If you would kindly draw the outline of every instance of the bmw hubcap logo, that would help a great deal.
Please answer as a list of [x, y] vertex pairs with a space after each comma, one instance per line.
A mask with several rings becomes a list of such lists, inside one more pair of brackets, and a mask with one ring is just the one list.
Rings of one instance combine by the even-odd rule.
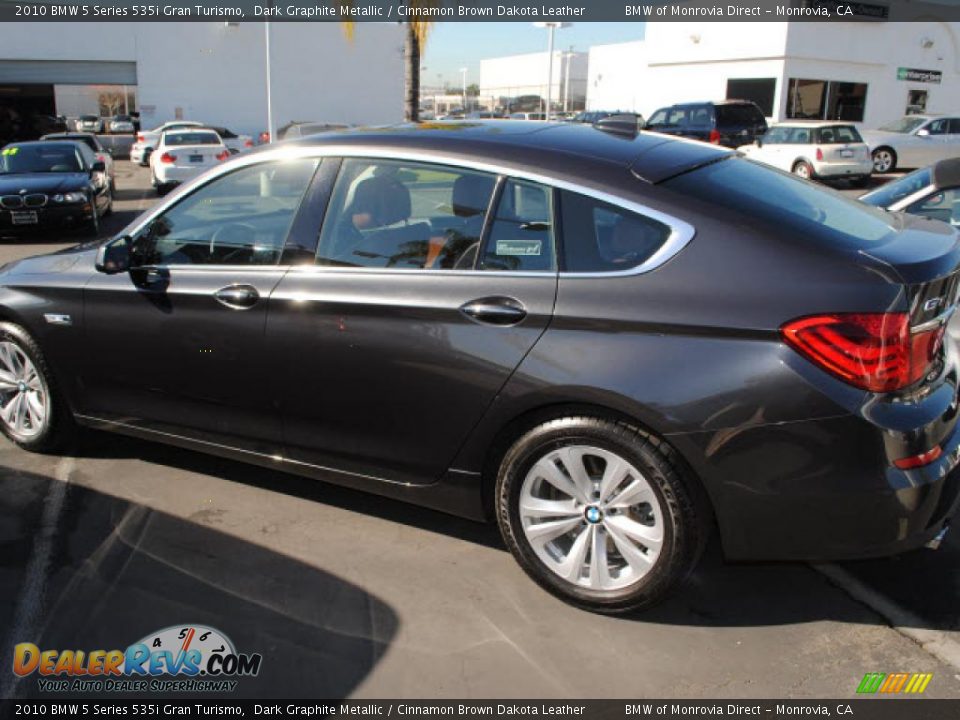
[[590, 506], [585, 509], [584, 514], [586, 520], [590, 523], [596, 524], [602, 520], [602, 513], [600, 509], [595, 506]]

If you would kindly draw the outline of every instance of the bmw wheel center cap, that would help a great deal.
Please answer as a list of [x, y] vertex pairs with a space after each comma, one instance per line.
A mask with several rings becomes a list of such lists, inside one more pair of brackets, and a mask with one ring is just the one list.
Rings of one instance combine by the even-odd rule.
[[588, 506], [584, 512], [585, 519], [590, 523], [593, 524], [599, 523], [602, 519], [603, 515], [602, 511], [596, 506]]

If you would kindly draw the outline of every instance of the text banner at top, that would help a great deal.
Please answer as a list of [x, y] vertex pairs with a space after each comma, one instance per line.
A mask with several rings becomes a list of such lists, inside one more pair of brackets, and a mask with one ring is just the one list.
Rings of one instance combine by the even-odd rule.
[[649, 2], [625, 0], [198, 0], [149, 1], [119, 0], [38, 1], [0, 0], [0, 21], [12, 22], [87, 21], [136, 21], [147, 22], [192, 21], [397, 22], [416, 21], [587, 22], [751, 21], [766, 22], [791, 21], [816, 22], [909, 22], [934, 19], [949, 21], [960, 20], [960, 0], [932, 0], [928, 2], [909, 2], [905, 0], [872, 0], [860, 2], [837, 0], [742, 0], [738, 3], [716, 0], [664, 0]]

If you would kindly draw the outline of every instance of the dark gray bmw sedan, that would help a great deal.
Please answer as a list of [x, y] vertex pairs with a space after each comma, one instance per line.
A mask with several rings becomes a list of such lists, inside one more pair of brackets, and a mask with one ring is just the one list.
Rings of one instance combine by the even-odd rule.
[[921, 546], [941, 535], [958, 506], [957, 356], [943, 332], [958, 297], [960, 241], [949, 225], [880, 211], [710, 145], [649, 133], [633, 134], [565, 124], [491, 122], [398, 127], [316, 136], [237, 157], [184, 186], [107, 243], [14, 262], [0, 271], [0, 427], [26, 449], [47, 450], [66, 440], [78, 423], [283, 469], [477, 519], [496, 518], [510, 552], [537, 583], [578, 606], [612, 614], [650, 606], [690, 573], [712, 533], [732, 559], [825, 559], [883, 555]]

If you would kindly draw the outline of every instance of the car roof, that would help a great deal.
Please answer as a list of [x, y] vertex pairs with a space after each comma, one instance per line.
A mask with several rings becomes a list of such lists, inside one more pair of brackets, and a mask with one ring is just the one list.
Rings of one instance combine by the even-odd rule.
[[52, 146], [61, 145], [69, 147], [75, 147], [79, 145], [79, 142], [67, 139], [66, 140], [56, 141], [36, 140], [32, 141], [12, 142], [6, 146], [16, 146], [20, 148], [34, 146], [42, 146], [46, 148]]
[[937, 187], [942, 188], [956, 187], [960, 186], [960, 156], [939, 161], [931, 167], [931, 173], [933, 182]]
[[848, 126], [855, 127], [855, 123], [847, 121], [841, 121], [837, 120], [833, 121], [825, 120], [788, 120], [771, 124], [771, 128], [780, 127], [805, 127], [810, 128], [825, 127]]
[[[684, 171], [710, 162], [732, 151], [704, 143], [648, 132], [626, 135], [601, 130], [585, 124], [534, 121], [518, 123], [507, 120], [447, 121], [344, 130], [287, 141], [292, 145], [323, 145], [354, 146], [365, 149], [429, 153], [438, 162], [448, 159], [453, 164], [462, 159], [534, 172], [544, 169], [558, 174], [575, 173], [581, 180], [590, 178], [591, 171], [625, 170], [645, 181], [655, 183]], [[574, 172], [573, 161], [579, 168]]]
[[39, 139], [44, 140], [48, 138], [60, 138], [64, 139], [79, 138], [97, 138], [96, 134], [92, 133], [72, 131], [67, 131], [65, 132], [58, 132], [45, 134]]
[[738, 99], [724, 99], [726, 100], [708, 101], [703, 101], [676, 103], [668, 107], [685, 107], [709, 105], [716, 106], [739, 105], [757, 105], [753, 101]]

